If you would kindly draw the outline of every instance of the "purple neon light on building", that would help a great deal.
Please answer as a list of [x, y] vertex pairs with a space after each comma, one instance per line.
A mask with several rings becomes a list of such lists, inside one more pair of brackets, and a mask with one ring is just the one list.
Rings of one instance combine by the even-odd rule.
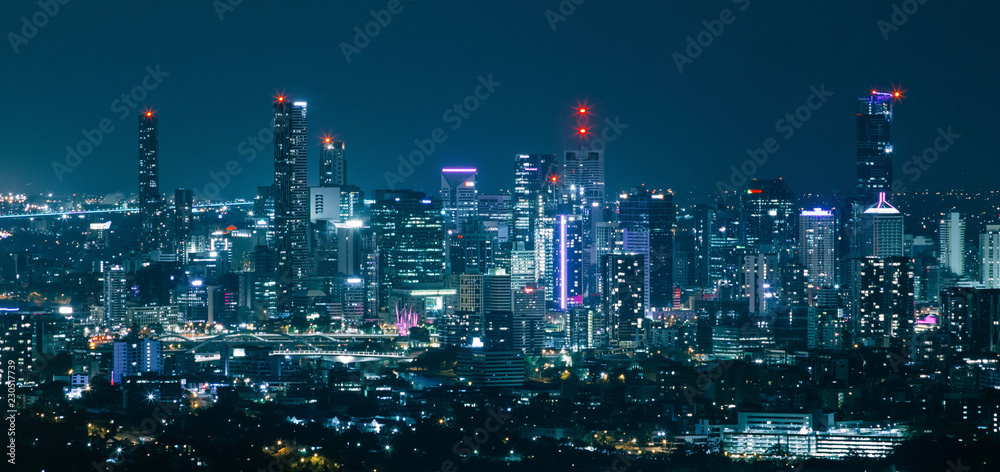
[[560, 308], [565, 310], [567, 306], [567, 284], [568, 280], [567, 273], [567, 253], [566, 247], [567, 239], [567, 219], [566, 215], [561, 215], [560, 218], [560, 279]]

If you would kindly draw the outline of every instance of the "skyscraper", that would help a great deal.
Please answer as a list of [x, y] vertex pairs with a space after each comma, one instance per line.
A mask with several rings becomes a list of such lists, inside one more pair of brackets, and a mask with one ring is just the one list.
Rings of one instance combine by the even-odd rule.
[[644, 304], [645, 295], [643, 287], [645, 283], [644, 268], [644, 256], [640, 254], [609, 254], [602, 258], [603, 280], [602, 286], [606, 288], [603, 299], [603, 311], [610, 335], [611, 344], [620, 347], [638, 347], [643, 341], [644, 325], [646, 308]]
[[835, 250], [836, 246], [836, 218], [832, 211], [816, 208], [812, 210], [803, 210], [799, 217], [799, 240], [801, 260], [805, 268], [809, 283], [815, 287], [833, 286], [837, 283]]
[[858, 255], [862, 257], [876, 257], [881, 258], [899, 256], [903, 256], [903, 234], [904, 230], [902, 214], [885, 200], [885, 192], [879, 194], [877, 203], [866, 209], [860, 217], [860, 226], [858, 246]]
[[965, 246], [965, 220], [957, 211], [950, 211], [939, 223], [939, 241], [940, 245], [939, 262], [953, 273], [960, 276], [965, 274], [964, 266]]
[[562, 156], [560, 179], [562, 198], [566, 199], [571, 195], [575, 196], [579, 206], [585, 208], [591, 208], [595, 202], [602, 206], [605, 202], [605, 161], [603, 151], [595, 150], [568, 150]]
[[987, 289], [996, 289], [1000, 288], [1000, 225], [987, 225], [986, 232], [980, 235], [981, 281]]
[[541, 350], [544, 331], [545, 300], [544, 288], [537, 288], [530, 285], [519, 289], [512, 289], [513, 297], [513, 348], [529, 354]]
[[346, 185], [347, 165], [345, 157], [345, 147], [343, 141], [335, 141], [328, 137], [324, 137], [321, 149], [319, 161], [320, 169], [320, 178], [319, 183], [320, 187], [338, 187]]
[[857, 195], [865, 203], [875, 202], [881, 192], [890, 193], [893, 181], [892, 146], [890, 140], [890, 126], [892, 119], [892, 103], [895, 97], [893, 93], [885, 93], [872, 90], [872, 94], [858, 97], [857, 116]]
[[464, 222], [469, 218], [478, 215], [478, 191], [476, 183], [477, 177], [477, 171], [473, 168], [443, 168], [441, 176], [441, 197], [445, 219], [446, 230], [457, 232], [461, 232]]
[[742, 241], [746, 246], [762, 252], [780, 252], [791, 248], [795, 241], [796, 231], [795, 199], [790, 189], [783, 179], [755, 179], [748, 184], [748, 190], [740, 196], [740, 220], [742, 231]]
[[291, 313], [300, 307], [293, 306], [293, 297], [306, 289], [310, 266], [309, 251], [309, 189], [307, 185], [307, 147], [306, 102], [291, 102], [287, 97], [279, 96], [274, 104], [274, 176], [273, 191], [275, 211], [275, 240], [278, 268], [278, 312]]
[[852, 329], [857, 343], [875, 347], [888, 347], [892, 338], [904, 338], [910, 335], [915, 312], [913, 274], [910, 260], [905, 257], [889, 257], [883, 258], [867, 257], [859, 260], [859, 275], [854, 298], [857, 304], [852, 320]]
[[192, 215], [193, 201], [193, 191], [185, 189], [175, 189], [175, 196], [174, 233], [174, 239], [178, 242], [177, 247], [181, 249], [183, 242], [189, 241], [191, 234]]
[[[645, 270], [647, 281], [647, 309], [654, 310], [670, 309], [673, 305], [673, 240], [676, 215], [671, 192], [653, 191], [643, 188], [633, 190], [622, 196], [618, 203], [619, 224], [624, 234], [625, 252], [638, 252], [646, 255]], [[644, 251], [640, 248], [641, 244], [633, 246], [633, 239], [641, 239], [642, 233], [646, 233], [647, 238]]]
[[111, 266], [104, 273], [104, 324], [114, 330], [125, 328], [127, 316], [126, 309], [126, 271], [120, 266]]
[[443, 225], [440, 200], [429, 199], [425, 193], [408, 190], [376, 190], [371, 208], [371, 228], [375, 232], [377, 252], [378, 291], [377, 301], [379, 309], [388, 308], [388, 293], [394, 289], [419, 289], [440, 288], [444, 287], [445, 267]]
[[148, 110], [138, 116], [139, 187], [140, 239], [140, 252], [146, 252], [161, 249], [164, 235], [162, 216], [162, 204], [159, 186], [158, 151], [158, 118], [152, 111]]
[[572, 299], [582, 295], [582, 264], [583, 252], [581, 227], [582, 223], [579, 216], [565, 215], [558, 215], [556, 235], [556, 244], [554, 244], [554, 283], [555, 291], [554, 298], [558, 303], [560, 309], [565, 310], [569, 304], [573, 304]]
[[534, 249], [535, 227], [540, 214], [544, 214], [544, 209], [550, 202], [553, 190], [558, 181], [558, 170], [555, 154], [517, 154], [515, 158], [515, 173], [513, 203], [514, 221], [512, 240], [516, 242], [522, 242], [526, 244], [526, 249]]
[[766, 313], [777, 301], [775, 296], [778, 284], [777, 275], [778, 258], [776, 254], [753, 254], [744, 257], [743, 268], [743, 292], [749, 301], [749, 314], [756, 315]]
[[513, 349], [514, 340], [513, 335], [514, 326], [513, 321], [513, 299], [511, 289], [511, 279], [509, 275], [501, 274], [482, 275], [483, 317], [483, 343], [487, 349], [508, 350]]

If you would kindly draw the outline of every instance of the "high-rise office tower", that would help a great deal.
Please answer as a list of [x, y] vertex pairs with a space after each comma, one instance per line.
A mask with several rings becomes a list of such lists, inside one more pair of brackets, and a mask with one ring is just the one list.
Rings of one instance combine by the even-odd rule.
[[366, 306], [365, 285], [363, 279], [356, 277], [348, 277], [338, 276], [329, 280], [327, 289], [331, 294], [331, 327], [336, 330], [360, 327], [364, 323], [366, 312]]
[[445, 325], [439, 328], [448, 333], [447, 337], [452, 338], [451, 345], [466, 345], [471, 344], [474, 338], [482, 339], [484, 321], [483, 278], [482, 274], [463, 274], [459, 276], [458, 292], [458, 303], [455, 310], [455, 316], [447, 319]]
[[558, 187], [558, 197], [559, 213], [579, 215], [582, 219], [581, 231], [582, 253], [582, 291], [584, 295], [596, 294], [600, 283], [600, 261], [598, 257], [599, 250], [596, 238], [597, 226], [605, 220], [606, 195], [605, 186], [605, 158], [602, 150], [593, 150], [583, 147], [579, 150], [565, 151], [561, 156]]
[[980, 353], [994, 355], [1000, 351], [1000, 290], [965, 287], [955, 287], [941, 292], [941, 302], [940, 323], [944, 330], [955, 337], [954, 347], [964, 353]]
[[513, 201], [511, 195], [478, 195], [478, 216], [485, 226], [488, 232], [495, 233], [498, 243], [506, 243], [511, 241], [513, 232]]
[[486, 349], [509, 350], [514, 348], [513, 300], [511, 289], [511, 276], [501, 273], [482, 275], [483, 317], [483, 342]]
[[364, 274], [364, 235], [369, 229], [358, 219], [342, 223], [334, 223], [336, 238], [336, 273], [355, 277]]
[[903, 222], [903, 215], [885, 200], [885, 193], [879, 193], [878, 202], [865, 210], [860, 216], [859, 223], [857, 255], [861, 257], [870, 257], [884, 258], [904, 255], [903, 233], [904, 229]]
[[495, 257], [497, 249], [497, 238], [495, 234], [487, 231], [482, 221], [478, 218], [469, 218], [465, 223], [460, 234], [453, 234], [449, 236], [448, 242], [449, 246], [448, 257], [449, 274], [486, 274], [497, 266]]
[[346, 185], [347, 166], [345, 156], [345, 147], [343, 141], [336, 141], [329, 137], [324, 137], [319, 158], [320, 172], [319, 181], [320, 187], [338, 187]]
[[513, 297], [513, 348], [528, 354], [541, 350], [544, 333], [545, 297], [543, 287], [526, 286], [516, 290], [512, 289]]
[[808, 271], [805, 266], [796, 260], [792, 260], [781, 265], [778, 276], [780, 280], [780, 295], [778, 301], [781, 306], [786, 307], [803, 307], [807, 306], [811, 303], [815, 286], [810, 281], [808, 275]]
[[512, 290], [517, 291], [529, 286], [534, 286], [536, 281], [535, 272], [535, 258], [533, 250], [525, 249], [525, 243], [521, 242], [515, 242], [510, 253], [510, 271], [512, 278]]
[[310, 187], [309, 212], [311, 257], [313, 268], [312, 275], [319, 277], [329, 277], [337, 275], [337, 229], [335, 225], [343, 221], [340, 213], [341, 207], [340, 201], [341, 192], [339, 187]]
[[795, 208], [795, 199], [790, 189], [783, 179], [755, 179], [748, 184], [748, 190], [740, 196], [740, 220], [742, 232], [741, 237], [743, 243], [748, 247], [763, 252], [779, 252], [790, 249], [794, 245], [797, 234], [795, 230], [797, 219]]
[[582, 268], [583, 248], [582, 244], [581, 217], [572, 215], [558, 215], [556, 238], [557, 242], [554, 246], [554, 287], [556, 292], [553, 296], [561, 310], [566, 310], [567, 306], [576, 303], [575, 299], [583, 294], [582, 289]]
[[960, 276], [965, 274], [964, 266], [965, 248], [965, 220], [957, 211], [952, 211], [947, 213], [943, 219], [939, 221], [939, 240], [940, 246], [939, 259], [940, 263], [953, 273]]
[[562, 156], [560, 175], [560, 191], [563, 201], [569, 200], [571, 195], [575, 196], [579, 206], [583, 208], [591, 208], [594, 203], [605, 205], [605, 161], [603, 151], [593, 150], [568, 150]]
[[425, 193], [409, 190], [376, 190], [371, 208], [371, 227], [376, 239], [378, 288], [377, 305], [379, 310], [388, 309], [388, 295], [392, 289], [421, 289], [440, 288], [444, 287], [445, 267], [443, 220], [440, 201], [429, 199]]
[[856, 343], [876, 347], [888, 347], [892, 338], [904, 338], [912, 334], [911, 327], [915, 314], [913, 275], [910, 259], [905, 257], [867, 257], [859, 260], [858, 279], [854, 294], [857, 305], [852, 314], [852, 329]]
[[986, 232], [980, 235], [981, 281], [987, 289], [996, 289], [1000, 288], [1000, 225], [987, 225]]
[[126, 284], [126, 271], [120, 266], [113, 266], [104, 271], [104, 324], [114, 330], [126, 328], [127, 315], [126, 310], [126, 299], [127, 295]]
[[749, 301], [749, 314], [758, 315], [766, 313], [777, 301], [776, 297], [778, 285], [777, 273], [778, 259], [777, 254], [755, 254], [744, 256], [743, 269], [743, 292]]
[[258, 186], [253, 205], [254, 225], [256, 227], [265, 233], [268, 246], [272, 248], [275, 246], [275, 211], [274, 188], [273, 184], [265, 186]]
[[[647, 256], [644, 269], [648, 283], [646, 287], [647, 296], [646, 307], [650, 310], [665, 310], [673, 307], [673, 240], [676, 215], [673, 203], [673, 195], [669, 192], [653, 191], [643, 188], [632, 190], [620, 198], [618, 204], [618, 214], [619, 226], [623, 232], [624, 251], [641, 253]], [[634, 244], [633, 240], [641, 240], [644, 232], [646, 236], [645, 250], [641, 249], [642, 243]]]
[[515, 155], [514, 166], [513, 222], [511, 241], [524, 243], [530, 250], [533, 237], [533, 224], [536, 214], [535, 210], [537, 189], [541, 179], [538, 161], [538, 155], [519, 154]]
[[443, 168], [441, 176], [441, 191], [442, 208], [445, 214], [446, 231], [460, 232], [465, 221], [469, 218], [478, 215], [477, 169], [471, 168]]
[[[717, 205], [692, 205], [691, 207], [678, 209], [676, 213], [675, 258], [675, 284], [683, 288], [693, 288], [703, 290], [710, 290], [714, 281], [709, 277], [712, 257], [713, 222], [719, 212]], [[678, 284], [677, 268], [689, 265], [693, 266], [688, 269], [690, 281], [688, 285]], [[691, 260], [683, 260], [686, 251], [690, 251]], [[679, 247], [678, 240], [682, 241]]]
[[158, 117], [148, 110], [138, 116], [139, 186], [140, 240], [140, 252], [146, 252], [161, 249], [163, 244], [164, 232], [162, 217], [162, 203], [159, 188], [158, 147]]
[[37, 374], [37, 370], [33, 367], [39, 344], [37, 339], [36, 320], [41, 318], [24, 312], [0, 312], [0, 355], [6, 375], [5, 382], [21, 384], [28, 382], [33, 375]]
[[364, 193], [360, 187], [352, 185], [344, 185], [340, 187], [340, 207], [341, 222], [363, 220], [366, 215], [366, 210], [364, 204]]
[[293, 313], [304, 307], [296, 306], [294, 297], [307, 290], [310, 269], [309, 230], [309, 188], [307, 184], [307, 102], [292, 102], [286, 97], [280, 95], [274, 104], [274, 176], [273, 189], [275, 220], [275, 242], [278, 270], [278, 312]]
[[514, 189], [513, 199], [514, 225], [511, 241], [526, 243], [526, 249], [533, 249], [535, 229], [539, 215], [544, 213], [545, 207], [549, 205], [558, 181], [558, 168], [555, 154], [519, 154], [515, 156]]
[[645, 313], [644, 296], [645, 275], [644, 277], [645, 257], [640, 254], [608, 254], [602, 259], [603, 279], [602, 285], [605, 289], [603, 300], [603, 312], [608, 328], [611, 345], [621, 347], [637, 347], [643, 343]]
[[881, 193], [891, 193], [893, 181], [892, 148], [890, 141], [890, 126], [892, 119], [892, 102], [898, 95], [873, 90], [871, 94], [858, 97], [857, 116], [857, 193], [862, 202], [870, 203], [876, 201]]
[[175, 194], [174, 235], [175, 239], [178, 243], [178, 248], [184, 242], [189, 240], [191, 233], [193, 201], [193, 191], [186, 189], [176, 189]]
[[708, 285], [724, 299], [731, 299], [735, 294], [742, 266], [742, 257], [746, 251], [745, 247], [740, 242], [741, 226], [736, 211], [708, 208], [706, 212], [706, 223], [709, 229], [707, 238], [708, 268]]
[[815, 287], [831, 287], [837, 284], [836, 271], [836, 218], [832, 211], [816, 208], [812, 210], [803, 210], [799, 216], [799, 243], [801, 260], [810, 284]]

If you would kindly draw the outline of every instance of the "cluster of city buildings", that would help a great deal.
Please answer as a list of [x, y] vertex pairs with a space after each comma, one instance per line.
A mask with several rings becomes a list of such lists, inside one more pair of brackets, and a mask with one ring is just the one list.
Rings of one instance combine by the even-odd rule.
[[[25, 384], [31, 384], [32, 353], [73, 352], [67, 393], [79, 397], [99, 375], [115, 386], [140, 381], [151, 395], [180, 399], [184, 389], [208, 396], [222, 387], [253, 386], [253, 400], [309, 401], [311, 390], [300, 385], [304, 360], [316, 360], [331, 371], [319, 387], [391, 401], [440, 407], [422, 388], [394, 389], [335, 366], [412, 359], [412, 351], [456, 349], [455, 369], [434, 387], [499, 388], [526, 402], [569, 396], [554, 384], [571, 377], [599, 386], [602, 372], [622, 368], [623, 404], [669, 402], [669, 421], [685, 425], [670, 441], [706, 444], [738, 457], [785, 455], [836, 458], [848, 455], [884, 456], [914, 430], [907, 418], [833, 420], [877, 387], [870, 382], [914, 372], [906, 389], [921, 391], [920, 382], [948, 386], [945, 409], [973, 409], [973, 430], [997, 433], [1000, 338], [1000, 226], [945, 207], [931, 229], [915, 235], [893, 193], [893, 152], [890, 135], [895, 94], [873, 91], [857, 99], [857, 191], [844, 201], [819, 207], [798, 199], [784, 179], [754, 179], [722, 203], [676, 205], [674, 192], [637, 186], [617, 193], [605, 190], [605, 151], [589, 146], [588, 109], [580, 108], [579, 148], [558, 153], [513, 155], [512, 192], [480, 192], [477, 168], [443, 167], [439, 193], [404, 189], [365, 190], [350, 184], [344, 142], [327, 137], [311, 145], [307, 127], [307, 104], [279, 95], [273, 105], [274, 179], [249, 201], [195, 202], [192, 190], [176, 189], [172, 204], [159, 187], [158, 117], [150, 111], [139, 117], [138, 230], [130, 233], [105, 216], [92, 215], [73, 242], [74, 266], [59, 272], [40, 252], [13, 252], [4, 266], [3, 352], [16, 358]], [[726, 371], [731, 362], [748, 362], [757, 375], [803, 369], [767, 385], [789, 385], [773, 392], [755, 382], [753, 398], [716, 382], [730, 370], [703, 382], [705, 367]], [[38, 285], [83, 281], [94, 274], [98, 283], [26, 304]], [[859, 380], [877, 357], [890, 367], [884, 378]], [[600, 392], [571, 398], [584, 409], [610, 400]], [[54, 233], [72, 221], [42, 227], [26, 222], [21, 232]], [[698, 419], [707, 409], [722, 407], [730, 422]], [[793, 385], [814, 387], [819, 400], [804, 398]], [[565, 440], [573, 427], [543, 427]], [[319, 186], [308, 186], [310, 166], [319, 170]], [[642, 366], [664, 357], [673, 362], [651, 370]], [[885, 388], [877, 401], [889, 401], [896, 390]]]

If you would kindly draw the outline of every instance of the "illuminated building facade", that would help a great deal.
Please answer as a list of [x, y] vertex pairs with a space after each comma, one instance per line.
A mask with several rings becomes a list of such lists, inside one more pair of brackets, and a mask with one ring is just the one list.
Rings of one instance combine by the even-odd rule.
[[274, 104], [274, 176], [273, 187], [275, 231], [275, 246], [277, 258], [278, 277], [277, 310], [283, 313], [291, 313], [303, 308], [294, 306], [293, 301], [296, 295], [307, 290], [310, 270], [309, 205], [309, 188], [307, 184], [307, 102], [293, 102], [281, 95]]
[[474, 217], [478, 214], [478, 204], [477, 171], [473, 168], [443, 168], [441, 176], [441, 188], [440, 193], [445, 219], [446, 231], [461, 232], [465, 223], [469, 218]]
[[320, 167], [319, 182], [319, 187], [338, 187], [346, 185], [347, 165], [345, 155], [345, 146], [343, 141], [336, 141], [329, 137], [324, 137], [321, 146], [319, 162]]
[[890, 130], [893, 100], [899, 97], [898, 93], [886, 93], [872, 90], [872, 94], [858, 97], [857, 108], [857, 157], [856, 161], [857, 177], [857, 193], [862, 202], [870, 203], [876, 201], [881, 193], [889, 193], [892, 189], [893, 179], [892, 146], [890, 142]]
[[165, 235], [165, 229], [162, 212], [162, 201], [159, 188], [158, 129], [158, 118], [152, 111], [148, 110], [138, 116], [139, 189], [140, 237], [140, 251], [144, 253], [162, 248]]

